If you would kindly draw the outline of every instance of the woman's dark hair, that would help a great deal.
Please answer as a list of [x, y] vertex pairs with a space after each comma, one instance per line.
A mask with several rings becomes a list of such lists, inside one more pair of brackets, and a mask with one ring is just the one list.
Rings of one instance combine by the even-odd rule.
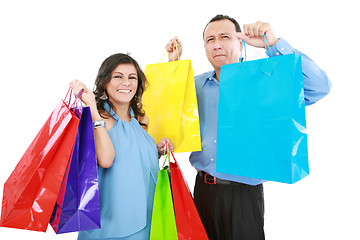
[[208, 25], [213, 22], [222, 20], [226, 19], [232, 22], [235, 26], [236, 33], [237, 32], [241, 32], [241, 28], [239, 24], [235, 19], [228, 16], [229, 15], [223, 15], [219, 14], [217, 15], [210, 20], [205, 27], [203, 33], [203, 39], [204, 37], [205, 30]]
[[[141, 69], [138, 63], [133, 58], [126, 54], [118, 53], [110, 56], [104, 60], [99, 69], [95, 82], [94, 92], [97, 105], [97, 109], [102, 117], [107, 118], [106, 114], [103, 114], [105, 110], [104, 107], [105, 102], [107, 102], [111, 108], [115, 110], [114, 106], [108, 98], [104, 100], [103, 95], [107, 93], [105, 88], [107, 84], [111, 81], [111, 73], [118, 65], [123, 64], [133, 64], [136, 68], [138, 79], [138, 83], [137, 90], [134, 96], [130, 102], [130, 106], [134, 112], [134, 117], [140, 122], [139, 118], [145, 116], [145, 112], [142, 108], [142, 96], [146, 87], [148, 83], [146, 77], [144, 73]], [[146, 124], [140, 123], [142, 126]]]

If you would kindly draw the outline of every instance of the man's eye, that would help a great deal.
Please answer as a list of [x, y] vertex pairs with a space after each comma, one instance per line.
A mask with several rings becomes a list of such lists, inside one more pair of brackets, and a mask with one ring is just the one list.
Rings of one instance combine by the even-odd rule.
[[223, 38], [229, 39], [230, 37], [226, 35], [224, 35]]
[[214, 38], [209, 38], [208, 37], [207, 42], [210, 42], [214, 40]]

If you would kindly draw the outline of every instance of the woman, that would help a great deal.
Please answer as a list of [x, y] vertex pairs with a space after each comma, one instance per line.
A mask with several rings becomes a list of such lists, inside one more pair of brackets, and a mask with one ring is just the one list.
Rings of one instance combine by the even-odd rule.
[[145, 130], [149, 121], [142, 109], [141, 99], [145, 88], [146, 78], [136, 61], [128, 55], [122, 54], [114, 54], [106, 59], [101, 65], [95, 83], [95, 89], [94, 93], [78, 80], [74, 80], [70, 84], [75, 94], [84, 89], [82, 100], [91, 110], [94, 127], [95, 144], [99, 171], [99, 182], [101, 217], [101, 229], [85, 231], [79, 233], [78, 239], [119, 239], [123, 240], [144, 239], [150, 239], [150, 227], [153, 201], [158, 170], [158, 154], [163, 153], [166, 138], [161, 140], [157, 145], [153, 139]]

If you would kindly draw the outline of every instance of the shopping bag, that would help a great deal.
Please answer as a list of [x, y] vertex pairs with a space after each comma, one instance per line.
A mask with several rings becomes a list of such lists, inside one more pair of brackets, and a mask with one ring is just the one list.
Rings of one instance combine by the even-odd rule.
[[168, 166], [163, 165], [163, 169], [159, 170], [158, 175], [154, 198], [151, 224], [150, 235], [150, 240], [157, 240], [162, 239], [173, 240], [177, 240], [178, 238], [173, 204], [170, 184], [168, 172], [169, 170]]
[[91, 114], [89, 107], [80, 108], [82, 112], [72, 156], [58, 196], [50, 223], [54, 230], [57, 234], [78, 231], [83, 231], [93, 229], [100, 228], [100, 210], [97, 165], [96, 153], [95, 150], [94, 133]]
[[185, 180], [181, 170], [174, 156], [173, 152], [169, 151], [174, 161], [175, 162], [170, 161], [170, 169], [171, 181], [172, 195], [174, 207], [176, 222], [178, 237], [179, 240], [207, 240], [208, 238], [205, 230], [202, 223], [199, 215], [194, 201], [188, 186]]
[[197, 102], [191, 60], [181, 60], [147, 65], [145, 69], [145, 74], [149, 84], [143, 95], [143, 105], [145, 112], [149, 119], [148, 133], [154, 138], [156, 142], [160, 141], [163, 137], [167, 137], [171, 139], [175, 147], [175, 152], [182, 152], [201, 151], [201, 144], [199, 122]]
[[[7, 227], [39, 231], [45, 232], [51, 216], [58, 194], [73, 148], [79, 122], [79, 118], [70, 109], [70, 103], [63, 100], [56, 107], [51, 114], [22, 157], [12, 173], [4, 184], [0, 226]], [[81, 94], [79, 94], [72, 106], [76, 105]]]
[[305, 111], [301, 55], [289, 54], [268, 58], [225, 65], [221, 67], [219, 94], [217, 137], [217, 154], [216, 171], [223, 173], [279, 182], [292, 183], [296, 182], [309, 174]]

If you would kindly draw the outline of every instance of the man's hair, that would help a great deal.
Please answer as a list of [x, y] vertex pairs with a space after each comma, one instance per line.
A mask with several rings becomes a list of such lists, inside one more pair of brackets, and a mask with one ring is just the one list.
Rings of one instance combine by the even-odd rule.
[[239, 24], [235, 19], [230, 17], [227, 15], [217, 14], [219, 15], [217, 15], [210, 20], [205, 27], [203, 33], [203, 39], [204, 37], [205, 30], [209, 24], [213, 22], [222, 20], [226, 19], [232, 22], [235, 26], [236, 33], [237, 32], [241, 32], [241, 29]]

